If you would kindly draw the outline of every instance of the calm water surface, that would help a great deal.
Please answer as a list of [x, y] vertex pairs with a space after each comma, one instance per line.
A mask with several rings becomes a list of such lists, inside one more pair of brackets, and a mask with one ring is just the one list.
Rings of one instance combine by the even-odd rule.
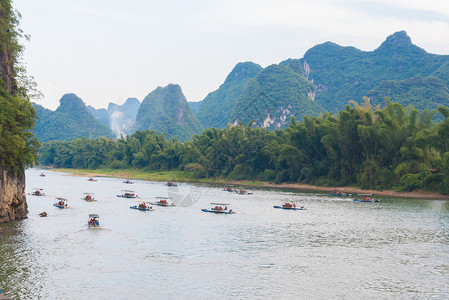
[[[331, 298], [348, 299], [445, 299], [449, 298], [449, 201], [382, 198], [381, 203], [355, 203], [348, 199], [340, 199], [321, 193], [283, 190], [253, 189], [254, 195], [239, 195], [221, 191], [219, 187], [183, 184], [176, 188], [169, 188], [160, 183], [137, 181], [132, 185], [125, 185], [120, 179], [98, 178], [98, 182], [88, 182], [85, 177], [76, 177], [56, 172], [46, 172], [47, 177], [39, 177], [41, 170], [31, 169], [27, 171], [27, 193], [36, 187], [43, 188], [48, 196], [42, 197], [28, 196], [29, 219], [0, 225], [4, 233], [0, 237], [0, 288], [8, 295], [17, 299], [178, 299], [263, 299], [327, 299]], [[152, 200], [157, 196], [172, 196], [185, 207], [156, 207], [154, 212], [143, 212], [130, 209], [137, 201], [115, 197], [123, 189], [132, 189], [145, 200]], [[237, 213], [233, 215], [216, 215], [201, 212], [200, 208], [208, 208], [210, 202], [228, 202]], [[306, 207], [306, 211], [285, 211], [271, 208], [283, 200], [294, 200]], [[103, 229], [89, 230], [86, 225], [89, 213], [99, 213]], [[56, 196], [68, 198], [69, 209], [59, 210], [53, 206]], [[81, 200], [82, 192], [94, 192], [98, 202], [88, 202]], [[46, 219], [37, 215], [45, 210], [49, 215]]]

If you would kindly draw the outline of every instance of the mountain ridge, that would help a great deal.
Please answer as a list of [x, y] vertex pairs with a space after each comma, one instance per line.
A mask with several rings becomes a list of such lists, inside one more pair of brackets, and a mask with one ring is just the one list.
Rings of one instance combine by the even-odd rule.
[[75, 94], [71, 93], [67, 93], [61, 97], [60, 104], [54, 112], [40, 105], [32, 103], [36, 110], [36, 113], [39, 119], [36, 121], [36, 125], [33, 131], [39, 141], [44, 142], [52, 140], [69, 140], [80, 137], [94, 138], [103, 136], [112, 137], [112, 133], [110, 129], [105, 126], [92, 116], [82, 99]]
[[148, 129], [157, 131], [160, 133], [165, 132], [167, 138], [171, 138], [177, 136], [179, 140], [184, 141], [190, 139], [192, 135], [201, 133], [203, 127], [193, 113], [179, 85], [175, 84], [170, 84], [164, 87], [158, 87], [147, 95], [142, 102], [136, 117], [136, 122], [134, 126], [134, 130], [144, 130]]
[[202, 101], [196, 115], [205, 128], [213, 127], [220, 128], [226, 127], [230, 120], [233, 109], [238, 99], [246, 86], [247, 82], [256, 76], [263, 68], [259, 65], [252, 62], [241, 62], [237, 63], [217, 90], [209, 93]]

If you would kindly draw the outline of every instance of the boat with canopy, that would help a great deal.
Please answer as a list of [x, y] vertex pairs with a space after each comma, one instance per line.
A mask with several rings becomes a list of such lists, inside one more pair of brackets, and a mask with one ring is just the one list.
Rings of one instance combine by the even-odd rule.
[[93, 202], [97, 200], [94, 197], [94, 193], [83, 193], [82, 201], [83, 200], [87, 201], [89, 202]]
[[151, 202], [145, 201], [137, 201], [140, 202], [139, 204], [134, 206], [130, 206], [131, 209], [135, 209], [143, 211], [153, 211], [154, 209], [150, 206], [147, 204]]
[[100, 224], [98, 218], [99, 220], [99, 215], [97, 214], [89, 214], [89, 221], [87, 222], [88, 224], [88, 228], [100, 228]]
[[156, 197], [156, 199], [160, 199], [158, 201], [154, 202], [150, 202], [150, 204], [154, 205], [167, 207], [172, 206], [177, 206], [172, 202], [168, 200], [172, 198], [170, 197]]
[[303, 206], [297, 206], [295, 202], [291, 201], [287, 201], [282, 204], [277, 206], [273, 206], [273, 208], [289, 210], [305, 210], [305, 207]]
[[43, 196], [46, 194], [44, 193], [42, 188], [33, 188], [32, 194], [30, 195], [37, 196]]
[[204, 212], [219, 214], [234, 214], [235, 212], [231, 209], [229, 207], [230, 204], [226, 203], [211, 203], [211, 208], [209, 209], [200, 209]]
[[374, 194], [358, 194], [359, 198], [353, 199], [354, 202], [364, 202], [368, 203], [381, 202], [379, 201], [381, 200], [372, 198], [373, 195], [374, 197]]
[[116, 195], [117, 197], [128, 198], [138, 198], [138, 197], [135, 193], [134, 191], [130, 190], [121, 190], [122, 194], [120, 195]]
[[328, 194], [328, 195], [332, 196], [341, 197], [350, 197], [351, 195], [343, 191], [336, 189], [334, 191]]
[[54, 206], [59, 208], [61, 209], [68, 208], [67, 201], [69, 201], [65, 198], [63, 198], [59, 197], [55, 199], [58, 201], [53, 204]]

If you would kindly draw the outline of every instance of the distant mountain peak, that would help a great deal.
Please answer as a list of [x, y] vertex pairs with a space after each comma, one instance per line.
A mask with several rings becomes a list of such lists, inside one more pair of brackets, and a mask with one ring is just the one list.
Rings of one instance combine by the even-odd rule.
[[128, 97], [124, 104], [127, 105], [140, 105], [140, 101], [136, 98], [130, 97], [129, 99]]
[[110, 129], [105, 126], [95, 119], [90, 111], [96, 111], [92, 106], [89, 110], [81, 98], [80, 98], [75, 94], [69, 93], [62, 96], [59, 107], [54, 112], [38, 106], [36, 108], [39, 119], [36, 123], [36, 126], [34, 132], [40, 142], [43, 142], [53, 140], [70, 140], [81, 137], [96, 138], [102, 136], [112, 137], [112, 133]]
[[198, 120], [192, 112], [182, 91], [181, 87], [177, 84], [169, 84], [164, 87], [160, 86], [146, 96], [142, 102], [136, 117], [136, 122], [134, 128], [137, 130], [144, 130], [148, 129], [166, 133], [166, 137], [169, 138], [176, 136], [182, 141], [190, 139], [192, 135], [201, 133], [203, 128]]
[[236, 64], [236, 65], [228, 75], [224, 83], [225, 84], [232, 82], [236, 80], [241, 80], [246, 78], [249, 77], [251, 78], [258, 74], [262, 69], [263, 68], [259, 65], [255, 63], [251, 62], [247, 61], [249, 62], [240, 62]]
[[425, 50], [413, 44], [411, 40], [406, 31], [402, 30], [394, 33], [386, 38], [386, 40], [373, 52], [379, 53], [390, 52], [396, 54], [404, 54], [408, 53], [413, 52], [417, 54], [425, 54], [426, 52]]
[[399, 47], [408, 46], [412, 45], [411, 38], [407, 35], [406, 31], [398, 31], [387, 37], [385, 41], [381, 44], [380, 48], [383, 47], [388, 46]]
[[114, 103], [110, 102], [108, 105], [108, 106], [107, 110], [109, 111], [113, 110], [119, 106], [120, 105], [118, 105]]
[[56, 111], [61, 112], [82, 111], [86, 111], [87, 113], [87, 108], [85, 104], [82, 99], [77, 96], [76, 94], [72, 93], [66, 93], [68, 94], [64, 94], [60, 100], [60, 105], [56, 110]]

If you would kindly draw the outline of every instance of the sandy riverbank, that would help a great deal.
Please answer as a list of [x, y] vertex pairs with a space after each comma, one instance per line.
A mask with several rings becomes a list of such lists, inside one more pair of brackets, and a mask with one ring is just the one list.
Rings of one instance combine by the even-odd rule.
[[[307, 184], [291, 183], [274, 184], [265, 182], [263, 182], [263, 185], [257, 185], [262, 186], [278, 188], [288, 188], [301, 190], [316, 191], [322, 191], [331, 192], [335, 190], [343, 191], [350, 194], [374, 194], [383, 196], [402, 197], [411, 198], [434, 199], [449, 200], [449, 195], [444, 195], [417, 190], [410, 192], [401, 192], [390, 190], [385, 190], [381, 191], [368, 189], [364, 189], [353, 187], [330, 187], [316, 186]], [[231, 181], [230, 184], [234, 184], [236, 185], [240, 184], [244, 185], [244, 181]]]
[[[431, 199], [449, 200], [449, 195], [444, 195], [418, 190], [411, 192], [401, 192], [390, 190], [385, 190], [381, 191], [375, 190], [369, 190], [353, 187], [327, 187], [296, 183], [287, 183], [277, 184], [266, 182], [237, 181], [217, 180], [185, 180], [173, 178], [169, 181], [184, 181], [216, 184], [231, 185], [252, 186], [263, 187], [286, 188], [310, 191], [319, 191], [330, 192], [335, 190], [339, 190], [351, 194], [374, 194], [383, 196], [400, 197], [410, 198]], [[139, 172], [139, 176], [135, 176], [132, 171], [128, 172], [124, 171], [110, 172], [110, 171], [102, 173], [97, 170], [91, 172], [86, 170], [66, 169], [53, 169], [55, 171], [73, 173], [69, 176], [97, 177], [107, 177], [124, 178], [139, 179], [153, 181], [166, 181], [165, 176], [159, 176], [153, 177], [151, 173], [147, 176], [142, 176], [146, 172]], [[163, 175], [160, 171], [157, 175]]]

